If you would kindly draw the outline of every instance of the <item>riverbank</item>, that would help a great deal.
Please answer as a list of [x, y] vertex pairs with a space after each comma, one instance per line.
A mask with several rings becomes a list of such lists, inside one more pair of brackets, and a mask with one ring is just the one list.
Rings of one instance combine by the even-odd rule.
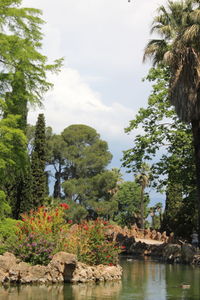
[[0, 282], [3, 284], [37, 284], [60, 283], [69, 282], [74, 283], [95, 282], [99, 281], [103, 282], [105, 281], [120, 280], [122, 275], [122, 269], [119, 265], [115, 266], [103, 265], [91, 266], [78, 262], [76, 255], [71, 254], [64, 252], [60, 252], [54, 255], [48, 266], [38, 265], [33, 266], [27, 263], [21, 261], [15, 257], [12, 253], [7, 252], [0, 256]]
[[167, 236], [165, 232], [161, 233], [154, 230], [146, 229], [142, 230], [133, 225], [130, 229], [126, 228], [122, 228], [118, 226], [113, 226], [108, 233], [108, 239], [112, 240], [122, 247], [123, 251], [122, 255], [126, 255], [138, 257], [152, 257], [164, 262], [171, 263], [177, 263], [190, 264], [200, 266], [200, 252], [196, 250], [191, 244], [181, 242], [177, 243], [173, 235]]
[[[180, 265], [171, 265], [162, 263], [150, 258], [148, 259], [129, 259], [125, 258], [120, 260], [120, 264], [123, 269], [123, 274], [121, 280], [101, 282], [97, 283], [94, 282], [78, 284], [72, 284], [68, 283], [62, 284], [42, 284], [38, 285], [32, 284], [23, 284], [15, 286], [14, 285], [4, 286], [0, 287], [0, 300], [50, 300], [102, 300], [131, 299], [166, 300], [181, 299], [200, 300], [200, 294], [199, 284], [200, 280], [200, 268], [194, 268], [189, 265], [178, 264]], [[182, 286], [183, 282], [191, 287], [184, 290]]]
[[156, 258], [164, 262], [171, 263], [177, 263], [190, 264], [195, 265], [200, 267], [200, 252], [194, 249], [191, 244], [177, 244], [167, 243], [146, 239], [135, 239], [134, 243], [132, 238], [124, 237], [124, 243], [122, 241], [122, 247], [124, 245], [124, 250], [123, 255], [127, 255], [143, 257], [151, 257]]

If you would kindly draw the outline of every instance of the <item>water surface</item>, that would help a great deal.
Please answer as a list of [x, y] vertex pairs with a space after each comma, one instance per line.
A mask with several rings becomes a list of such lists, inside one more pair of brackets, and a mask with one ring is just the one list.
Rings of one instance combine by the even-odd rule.
[[[200, 268], [182, 265], [168, 265], [149, 260], [144, 261], [140, 260], [130, 260], [125, 258], [120, 261], [123, 268], [123, 276], [122, 281], [94, 284], [93, 283], [72, 285], [71, 284], [43, 286], [23, 286], [7, 288], [8, 289], [0, 288], [0, 300], [101, 300], [163, 300], [200, 300]], [[182, 287], [183, 284], [188, 285], [186, 289]]]

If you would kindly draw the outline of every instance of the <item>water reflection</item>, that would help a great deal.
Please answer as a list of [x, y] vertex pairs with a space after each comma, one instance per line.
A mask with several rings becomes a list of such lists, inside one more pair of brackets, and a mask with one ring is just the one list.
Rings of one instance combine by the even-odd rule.
[[56, 300], [63, 300], [65, 299], [63, 291], [63, 285], [39, 286], [29, 286], [24, 285], [16, 287], [1, 288], [0, 291], [0, 300]]
[[[167, 265], [156, 262], [150, 261], [131, 260], [123, 259], [121, 263], [123, 267], [123, 279], [122, 281], [94, 284], [93, 283], [73, 285], [69, 284], [62, 285], [40, 286], [23, 286], [4, 289], [5, 288], [0, 288], [0, 300], [82, 300], [136, 300], [195, 300], [200, 299], [200, 268], [193, 268], [189, 266], [177, 265]], [[183, 289], [182, 285], [187, 284], [187, 288]]]
[[119, 299], [119, 295], [122, 288], [122, 282], [120, 281], [116, 281], [114, 282], [105, 283], [93, 284], [89, 284], [73, 285], [72, 287], [72, 291], [73, 299], [77, 300], [94, 299], [98, 300], [107, 299]]

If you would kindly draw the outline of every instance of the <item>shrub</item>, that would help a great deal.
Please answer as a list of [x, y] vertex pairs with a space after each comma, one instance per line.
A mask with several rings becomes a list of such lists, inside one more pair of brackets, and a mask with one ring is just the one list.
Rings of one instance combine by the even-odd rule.
[[108, 231], [109, 225], [105, 222], [99, 219], [95, 221], [84, 222], [80, 224], [69, 225], [65, 223], [65, 211], [69, 208], [66, 203], [62, 203], [59, 207], [51, 208], [41, 207], [36, 211], [32, 211], [28, 214], [22, 214], [22, 221], [17, 223], [17, 229], [14, 233], [14, 239], [9, 244], [9, 250], [23, 260], [32, 264], [40, 264], [47, 265], [51, 259], [53, 255], [59, 251], [64, 251], [76, 254], [79, 260], [85, 263], [92, 265], [104, 264], [111, 265], [116, 264], [118, 260], [118, 255], [121, 249], [113, 242], [107, 240], [106, 233]]
[[28, 214], [22, 214], [22, 222], [17, 223], [18, 230], [15, 241], [10, 246], [11, 251], [24, 261], [29, 262], [32, 264], [42, 264], [47, 265], [51, 258], [53, 254], [61, 250], [62, 246], [60, 240], [60, 234], [64, 229], [67, 230], [69, 226], [64, 223], [64, 211], [69, 208], [67, 204], [63, 203], [59, 207], [55, 208], [39, 207], [36, 211], [32, 211]]
[[14, 240], [15, 242], [16, 236], [16, 235], [19, 230], [17, 226], [20, 222], [16, 220], [9, 218], [5, 219], [0, 222], [0, 254], [2, 254], [9, 249], [9, 245], [13, 243]]
[[95, 265], [102, 264], [113, 265], [117, 264], [118, 260], [118, 255], [121, 249], [112, 241], [108, 241], [106, 235], [107, 230], [109, 225], [105, 222], [99, 219], [95, 221], [84, 222], [81, 224], [76, 226], [73, 232], [71, 232], [71, 238], [67, 242], [65, 246], [65, 250], [76, 254], [79, 260], [83, 262], [88, 264]]

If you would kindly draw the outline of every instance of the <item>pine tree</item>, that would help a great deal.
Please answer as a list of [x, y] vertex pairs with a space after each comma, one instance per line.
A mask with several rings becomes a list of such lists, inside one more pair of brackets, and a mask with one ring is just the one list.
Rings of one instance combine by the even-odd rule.
[[46, 190], [46, 175], [45, 171], [46, 155], [46, 146], [45, 127], [45, 123], [44, 114], [40, 114], [39, 113], [38, 118], [36, 125], [35, 133], [35, 137], [32, 155], [31, 165], [32, 171], [32, 189], [33, 207], [37, 207], [43, 204]]

